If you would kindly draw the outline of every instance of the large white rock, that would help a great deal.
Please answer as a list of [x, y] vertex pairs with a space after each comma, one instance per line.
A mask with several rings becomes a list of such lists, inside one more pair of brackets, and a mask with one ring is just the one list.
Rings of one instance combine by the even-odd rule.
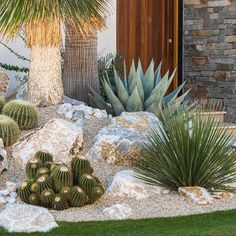
[[83, 132], [82, 128], [78, 126], [71, 122], [61, 119], [54, 119], [45, 124], [44, 126], [33, 133], [30, 134], [14, 145], [12, 155], [18, 164], [24, 167], [28, 160], [33, 157], [36, 152], [40, 150], [45, 151], [51, 153], [54, 157], [54, 161], [61, 161], [66, 163], [70, 162], [69, 161], [68, 157], [71, 150], [75, 145], [79, 148], [82, 147], [83, 139]]
[[[96, 118], [99, 119], [104, 119], [108, 117], [107, 113], [105, 110], [95, 109], [82, 103], [79, 103], [75, 105], [71, 102], [67, 101], [69, 102], [65, 103], [60, 106], [59, 107], [57, 111], [58, 114], [63, 115], [68, 119], [76, 121], [78, 118], [78, 114], [83, 114], [83, 117], [86, 119]], [[79, 118], [81, 118], [80, 116]]]
[[184, 196], [189, 199], [193, 201], [195, 203], [201, 205], [206, 205], [212, 203], [213, 199], [213, 198], [208, 192], [205, 188], [200, 187], [196, 186], [192, 187], [180, 187], [178, 190], [180, 194], [180, 195]]
[[25, 232], [29, 233], [34, 232], [47, 232], [52, 229], [58, 226], [53, 217], [46, 208], [38, 207], [30, 205], [22, 204], [10, 204], [5, 210], [0, 213], [0, 226], [4, 227], [6, 229], [10, 232]]
[[115, 204], [110, 207], [104, 209], [103, 212], [109, 219], [114, 220], [121, 220], [129, 218], [132, 214], [132, 208], [127, 204]]
[[139, 148], [138, 147], [141, 143], [146, 141], [146, 135], [148, 130], [149, 132], [150, 127], [154, 127], [158, 129], [162, 127], [160, 120], [156, 116], [151, 113], [145, 112], [138, 112], [130, 113], [124, 112], [118, 117], [112, 118], [112, 123], [108, 126], [100, 130], [98, 134], [93, 141], [93, 144], [88, 153], [88, 157], [91, 159], [98, 160], [98, 161], [103, 160], [111, 164], [123, 164], [127, 162], [129, 164], [136, 160], [136, 154]]
[[[1, 147], [0, 148], [0, 174], [4, 171], [8, 170], [8, 166], [7, 153], [5, 149]], [[0, 140], [2, 140], [1, 138]]]
[[128, 198], [132, 198], [138, 200], [144, 199], [148, 197], [152, 194], [156, 194], [167, 193], [169, 192], [164, 189], [160, 187], [159, 187], [148, 185], [141, 180], [136, 178], [135, 175], [134, 171], [130, 170], [125, 170], [117, 173], [110, 181], [107, 188], [106, 193], [107, 194], [112, 197]]

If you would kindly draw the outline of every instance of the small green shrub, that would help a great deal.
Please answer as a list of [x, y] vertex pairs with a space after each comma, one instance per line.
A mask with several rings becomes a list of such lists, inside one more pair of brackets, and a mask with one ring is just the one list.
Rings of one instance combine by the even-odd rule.
[[[178, 97], [185, 83], [181, 85], [168, 95], [166, 95], [175, 76], [175, 70], [169, 78], [169, 73], [168, 71], [162, 79], [161, 72], [161, 63], [156, 70], [153, 59], [145, 74], [140, 61], [136, 70], [134, 62], [133, 62], [128, 76], [127, 77], [126, 66], [124, 66], [124, 78], [121, 78], [118, 71], [114, 68], [114, 78], [109, 78], [109, 76], [104, 76], [102, 83], [102, 89], [105, 93], [105, 97], [107, 97], [107, 102], [102, 94], [99, 94], [90, 87], [90, 96], [91, 102], [94, 106], [107, 111], [107, 112], [117, 116], [125, 111], [130, 112], [146, 111], [151, 112], [161, 117], [163, 110], [169, 107], [176, 106], [177, 103], [180, 106], [187, 95], [189, 91]], [[114, 84], [110, 83], [114, 79]]]
[[7, 116], [3, 115], [0, 115], [0, 138], [4, 139], [3, 140], [4, 146], [6, 147], [10, 146], [16, 142], [20, 136], [20, 131], [19, 127], [15, 121], [11, 118]]
[[[22, 201], [29, 204], [42, 206], [51, 209], [60, 210], [64, 210], [70, 207], [81, 207], [87, 204], [93, 203], [104, 194], [104, 190], [102, 184], [97, 177], [89, 174], [83, 174], [89, 171], [91, 174], [91, 166], [88, 160], [84, 158], [75, 157], [72, 159], [77, 161], [75, 162], [83, 165], [74, 165], [73, 168], [78, 168], [80, 171], [72, 172], [71, 166], [67, 166], [61, 162], [53, 162], [53, 158], [51, 154], [47, 153], [51, 161], [43, 163], [44, 158], [41, 160], [35, 156], [27, 162], [25, 170], [26, 168], [27, 179], [24, 179], [19, 189], [19, 195]], [[76, 184], [72, 183], [74, 178], [73, 173], [80, 176]], [[81, 176], [81, 185], [78, 183]]]
[[3, 109], [3, 114], [4, 114], [10, 117], [15, 120], [18, 124], [21, 130], [30, 129], [31, 129], [37, 126], [38, 120], [38, 112], [36, 107], [31, 103], [27, 101], [19, 100], [12, 100], [5, 105]]
[[165, 121], [164, 128], [160, 131], [153, 127], [151, 132], [147, 134], [147, 141], [141, 145], [140, 160], [135, 167], [137, 173], [137, 177], [152, 185], [157, 185], [165, 187], [169, 189], [176, 190], [180, 187], [189, 186], [200, 186], [209, 189], [213, 188], [217, 190], [226, 189], [226, 185], [236, 181], [236, 155], [233, 149], [234, 140], [233, 135], [226, 130], [228, 129], [220, 128], [218, 123], [214, 121], [214, 118], [210, 116], [208, 118], [201, 119], [200, 113], [196, 113], [192, 116], [189, 112], [184, 112], [178, 114], [170, 120]]

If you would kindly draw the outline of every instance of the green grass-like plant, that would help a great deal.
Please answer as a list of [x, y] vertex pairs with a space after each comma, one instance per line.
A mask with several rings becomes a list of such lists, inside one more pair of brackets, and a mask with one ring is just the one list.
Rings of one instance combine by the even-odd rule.
[[200, 186], [209, 189], [213, 188], [217, 190], [223, 189], [227, 189], [226, 185], [236, 181], [236, 156], [233, 147], [234, 141], [233, 134], [228, 131], [225, 127], [220, 127], [220, 124], [215, 121], [213, 117], [209, 115], [207, 118], [201, 119], [201, 115], [198, 111], [193, 115], [188, 112], [180, 112], [175, 116], [171, 120], [165, 118], [164, 129], [160, 129], [152, 128], [152, 131], [147, 134], [147, 142], [141, 144], [140, 160], [135, 167], [137, 173], [137, 177], [143, 180], [148, 184], [162, 186], [176, 191], [179, 187], [190, 186]]
[[3, 114], [4, 114], [10, 117], [15, 120], [18, 124], [21, 130], [26, 130], [31, 129], [37, 126], [38, 122], [38, 112], [36, 107], [31, 103], [27, 101], [19, 100], [12, 100], [5, 105], [3, 109]]
[[4, 139], [3, 140], [4, 146], [6, 147], [10, 146], [16, 142], [20, 136], [20, 131], [19, 127], [15, 121], [9, 117], [4, 115], [0, 115], [0, 138]]

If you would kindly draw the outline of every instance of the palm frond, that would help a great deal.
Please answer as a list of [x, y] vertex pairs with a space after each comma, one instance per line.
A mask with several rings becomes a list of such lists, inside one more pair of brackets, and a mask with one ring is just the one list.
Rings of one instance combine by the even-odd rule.
[[[69, 24], [74, 27], [74, 29], [84, 33], [95, 29], [104, 27], [105, 23], [105, 17], [108, 11], [109, 0], [39, 0], [35, 1], [27, 0], [0, 0], [0, 33], [8, 38], [13, 38], [20, 32], [21, 28], [26, 28], [26, 34], [30, 34], [28, 36], [29, 44], [36, 42], [44, 44], [57, 44], [61, 39], [61, 26], [64, 25], [65, 21]], [[42, 34], [41, 36], [37, 36], [35, 41], [34, 38], [37, 33]], [[40, 26], [38, 30], [36, 26]], [[43, 34], [47, 31], [47, 35]], [[54, 39], [58, 37], [57, 41]], [[41, 38], [41, 41], [38, 39]]]

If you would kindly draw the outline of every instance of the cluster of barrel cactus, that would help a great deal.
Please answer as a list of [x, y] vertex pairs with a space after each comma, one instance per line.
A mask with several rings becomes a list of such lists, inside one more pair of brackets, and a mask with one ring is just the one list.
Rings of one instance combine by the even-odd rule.
[[42, 206], [50, 209], [59, 210], [64, 210], [70, 207], [81, 207], [87, 204], [92, 204], [104, 194], [104, 189], [101, 182], [96, 177], [92, 175], [93, 171], [89, 161], [83, 157], [73, 156], [70, 167], [61, 162], [53, 162], [53, 156], [49, 153], [38, 151], [32, 159], [30, 159], [26, 165], [26, 173], [27, 177], [22, 182], [18, 190], [19, 195], [22, 201], [29, 204]]
[[168, 92], [175, 76], [175, 70], [169, 77], [169, 71], [162, 77], [161, 73], [162, 63], [155, 70], [155, 64], [152, 59], [151, 63], [145, 74], [142, 68], [140, 59], [136, 70], [136, 67], [134, 61], [133, 62], [128, 76], [126, 70], [126, 65], [124, 68], [123, 78], [121, 78], [117, 70], [114, 67], [114, 78], [110, 78], [105, 75], [102, 81], [102, 91], [104, 91], [106, 99], [100, 94], [91, 88], [90, 89], [90, 95], [91, 103], [98, 108], [103, 109], [112, 114], [118, 116], [124, 111], [131, 112], [146, 111], [151, 112], [161, 118], [163, 111], [167, 108], [171, 108], [175, 109], [181, 105], [189, 91], [178, 97], [184, 85], [184, 83], [178, 87], [172, 92], [168, 94]]
[[20, 135], [20, 130], [25, 129], [29, 129], [33, 128], [37, 125], [38, 119], [38, 114], [37, 110], [35, 106], [29, 102], [20, 100], [13, 100], [7, 103], [5, 103], [5, 99], [0, 97], [0, 113], [2, 113], [2, 115], [0, 115], [0, 138], [2, 138], [5, 147], [11, 146], [13, 144], [17, 141]]
[[9, 102], [3, 107], [3, 114], [7, 115], [8, 116], [15, 120], [19, 126], [21, 130], [26, 130], [34, 128], [37, 125], [38, 121], [38, 112], [35, 106], [31, 103], [27, 101], [21, 100], [13, 100]]

